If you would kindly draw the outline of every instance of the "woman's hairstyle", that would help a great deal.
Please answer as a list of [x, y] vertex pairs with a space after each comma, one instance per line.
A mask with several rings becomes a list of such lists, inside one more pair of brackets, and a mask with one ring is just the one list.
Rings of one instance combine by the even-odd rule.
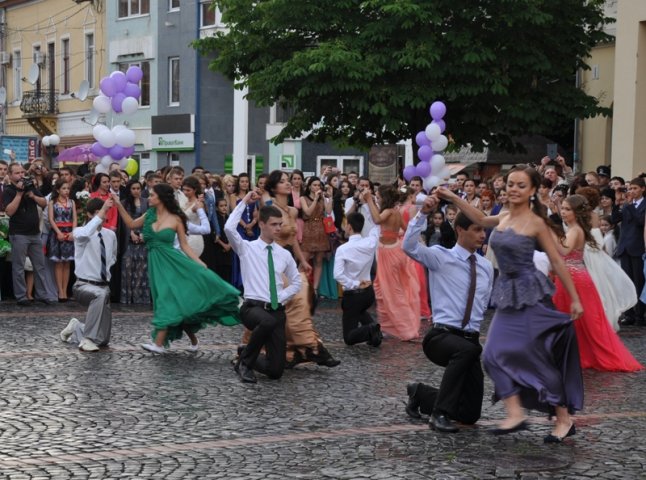
[[541, 181], [541, 186], [548, 189], [552, 189], [554, 185], [553, 181], [550, 179], [546, 177], [543, 177]]
[[[215, 189], [223, 190], [224, 189], [222, 177], [220, 175], [215, 174], [211, 175], [210, 174], [211, 180], [210, 185]], [[207, 174], [207, 181], [209, 177]], [[208, 180], [207, 182], [207, 186], [209, 184]]]
[[619, 240], [620, 230], [614, 222], [613, 224], [612, 216], [610, 215], [605, 215], [600, 217], [600, 222], [604, 221], [610, 225], [612, 229], [612, 233], [616, 241], [618, 241]]
[[303, 172], [300, 170], [296, 169], [291, 172], [290, 177], [290, 182], [292, 181], [294, 176], [296, 175], [300, 176], [301, 180], [303, 180], [302, 184], [298, 193], [302, 196], [305, 194], [304, 187], [304, 180], [305, 178]]
[[140, 188], [144, 188], [141, 183], [138, 179], [132, 179], [126, 184], [125, 191], [125, 197], [123, 203], [123, 205], [126, 210], [131, 216], [135, 216], [136, 209], [135, 200], [131, 190], [133, 185], [139, 184]]
[[344, 185], [344, 184], [348, 186], [349, 190], [348, 197], [345, 198], [348, 198], [354, 195], [354, 188], [352, 184], [347, 180], [341, 180], [339, 184], [339, 186], [335, 194], [334, 195], [334, 199], [336, 199], [341, 200], [343, 196], [342, 189]]
[[585, 174], [580, 174], [575, 177], [571, 183], [569, 189], [568, 194], [570, 195], [574, 195], [579, 188], [583, 187], [587, 187], [589, 186], [586, 180], [585, 179]]
[[443, 211], [440, 209], [433, 211], [430, 215], [432, 219], [435, 215], [440, 215], [442, 218], [443, 221], [445, 219], [445, 215]]
[[380, 210], [383, 211], [387, 209], [395, 207], [399, 201], [399, 195], [398, 190], [391, 185], [387, 184], [378, 186], [378, 191], [381, 197], [380, 206]]
[[186, 186], [194, 190], [196, 196], [202, 194], [202, 188], [198, 178], [196, 176], [192, 175], [185, 178], [182, 183], [182, 187]]
[[60, 188], [64, 185], [68, 183], [64, 180], [60, 178], [55, 182], [53, 186], [50, 198], [52, 202], [54, 202], [59, 198], [60, 194]]
[[600, 193], [600, 197], [606, 197], [610, 199], [614, 205], [616, 197], [615, 192], [613, 189], [609, 188], [604, 188]]
[[181, 209], [178, 204], [174, 194], [174, 189], [169, 184], [161, 183], [153, 186], [153, 190], [159, 198], [159, 199], [162, 204], [171, 214], [176, 215], [180, 218], [187, 232], [187, 218], [185, 213]]
[[279, 183], [281, 182], [283, 175], [287, 175], [286, 173], [280, 170], [273, 170], [267, 177], [265, 184], [265, 190], [272, 198], [275, 194], [275, 190]]
[[408, 186], [405, 186], [399, 189], [394, 185], [389, 185], [393, 188], [397, 189], [397, 190], [399, 194], [399, 202], [403, 204], [404, 203], [408, 200], [408, 199], [415, 191], [414, 189]]
[[593, 187], [582, 187], [576, 190], [576, 194], [584, 196], [587, 200], [590, 208], [595, 209], [599, 204], [600, 198], [600, 194], [598, 189]]
[[487, 198], [491, 201], [492, 207], [495, 202], [495, 194], [490, 190], [483, 190], [480, 195], [481, 199]]
[[[314, 182], [318, 181], [321, 185], [321, 189], [323, 189], [323, 186], [321, 181], [319, 177], [315, 176], [312, 176], [307, 179], [305, 190], [305, 196], [309, 196], [311, 192], [311, 186]], [[323, 197], [324, 196], [320, 196], [318, 201], [321, 201]]]
[[92, 192], [96, 192], [98, 190], [102, 180], [104, 177], [109, 179], [108, 175], [104, 173], [98, 173], [93, 176], [91, 184], [92, 188]]
[[234, 193], [239, 195], [240, 191], [240, 180], [243, 178], [247, 178], [249, 181], [249, 191], [252, 188], [251, 181], [249, 174], [245, 172], [241, 172], [243, 173], [238, 174], [238, 179], [235, 186], [235, 190]]
[[223, 191], [225, 188], [227, 183], [232, 183], [236, 189], [237, 187], [237, 182], [236, 178], [232, 175], [230, 174], [226, 174], [222, 179], [222, 185]]
[[[196, 172], [191, 175], [191, 176], [196, 178], [200, 184], [200, 188], [201, 186], [201, 182], [203, 181], [205, 185], [205, 189], [210, 187], [210, 182], [207, 175], [202, 173]], [[206, 192], [201, 192], [204, 193]]]
[[269, 176], [265, 173], [261, 173], [256, 180], [256, 186], [259, 186], [260, 182], [263, 178], [267, 178]]
[[577, 223], [582, 229], [584, 233], [586, 243], [587, 243], [593, 248], [600, 248], [591, 233], [592, 226], [591, 225], [591, 208], [585, 196], [577, 194], [565, 198], [564, 200], [572, 209]]

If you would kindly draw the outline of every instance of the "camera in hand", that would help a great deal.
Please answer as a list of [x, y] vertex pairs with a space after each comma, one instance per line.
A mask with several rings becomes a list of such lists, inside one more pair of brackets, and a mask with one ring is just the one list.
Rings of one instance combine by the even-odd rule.
[[34, 177], [26, 176], [22, 179], [23, 190], [25, 191], [29, 191], [35, 189]]

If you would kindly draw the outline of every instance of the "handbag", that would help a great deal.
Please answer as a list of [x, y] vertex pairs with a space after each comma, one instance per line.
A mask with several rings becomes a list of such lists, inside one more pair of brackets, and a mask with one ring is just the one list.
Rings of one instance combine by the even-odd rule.
[[325, 233], [328, 234], [335, 234], [337, 231], [334, 221], [334, 219], [330, 216], [325, 216], [323, 219], [323, 224]]

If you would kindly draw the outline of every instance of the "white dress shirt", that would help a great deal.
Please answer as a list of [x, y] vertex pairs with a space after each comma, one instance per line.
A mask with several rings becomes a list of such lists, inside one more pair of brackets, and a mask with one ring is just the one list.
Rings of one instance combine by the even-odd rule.
[[106, 251], [106, 259], [107, 281], [110, 281], [110, 268], [116, 262], [117, 256], [117, 239], [115, 234], [112, 230], [102, 227], [103, 221], [97, 214], [83, 226], [75, 228], [73, 231], [74, 242], [75, 270], [75, 277], [98, 282], [101, 282], [101, 251], [100, 240], [98, 236], [99, 229], [101, 231]]
[[[228, 239], [233, 249], [239, 257], [242, 277], [244, 285], [244, 295], [245, 299], [270, 302], [268, 259], [267, 245], [271, 245], [278, 299], [279, 303], [284, 304], [300, 291], [301, 285], [301, 278], [294, 260], [291, 254], [275, 242], [268, 244], [260, 238], [253, 241], [245, 241], [238, 232], [237, 228], [246, 207], [245, 202], [240, 202], [232, 212], [224, 227]], [[289, 284], [285, 289], [283, 279], [283, 274], [289, 279]]]
[[370, 231], [368, 237], [363, 237], [359, 234], [354, 234], [349, 237], [348, 242], [338, 247], [335, 255], [333, 275], [336, 281], [342, 286], [344, 290], [353, 290], [359, 288], [362, 281], [371, 281], [370, 272], [374, 259], [379, 239], [380, 227], [374, 226]]
[[[360, 209], [355, 209], [356, 212], [361, 213], [364, 217], [364, 226], [362, 230], [361, 235], [364, 237], [368, 236], [375, 224], [372, 217], [369, 205], [362, 202]], [[345, 202], [344, 210], [346, 217], [355, 201], [353, 197], [349, 197]]]

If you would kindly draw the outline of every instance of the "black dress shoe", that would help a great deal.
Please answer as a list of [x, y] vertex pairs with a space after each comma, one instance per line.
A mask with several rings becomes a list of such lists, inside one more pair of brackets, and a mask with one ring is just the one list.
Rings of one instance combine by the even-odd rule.
[[433, 413], [430, 418], [429, 424], [431, 428], [437, 431], [444, 433], [455, 433], [459, 431], [459, 429], [446, 415], [442, 414], [437, 414]]
[[568, 431], [565, 436], [561, 437], [551, 434], [548, 435], [544, 437], [544, 443], [562, 443], [565, 438], [572, 436], [576, 434], [576, 429], [574, 424], [574, 422]]
[[321, 366], [325, 366], [331, 368], [338, 366], [341, 362], [338, 360], [334, 359], [330, 353], [323, 345], [319, 345], [318, 349], [318, 353], [313, 353], [312, 349], [307, 349], [306, 360], [312, 361]]
[[251, 369], [239, 360], [238, 361], [234, 368], [236, 372], [239, 376], [243, 383], [257, 383], [257, 379], [252, 369]]
[[491, 431], [492, 434], [497, 436], [504, 435], [512, 433], [519, 431], [528, 429], [528, 423], [526, 419], [516, 425], [510, 428], [496, 428]]
[[370, 324], [371, 326], [369, 334], [370, 338], [367, 343], [369, 345], [375, 347], [379, 347], [383, 339], [383, 335], [381, 331], [381, 327], [379, 323]]
[[407, 385], [407, 393], [409, 398], [406, 406], [405, 410], [409, 417], [418, 419], [422, 418], [419, 412], [419, 400], [416, 399], [417, 390], [420, 384], [418, 383], [411, 383]]

